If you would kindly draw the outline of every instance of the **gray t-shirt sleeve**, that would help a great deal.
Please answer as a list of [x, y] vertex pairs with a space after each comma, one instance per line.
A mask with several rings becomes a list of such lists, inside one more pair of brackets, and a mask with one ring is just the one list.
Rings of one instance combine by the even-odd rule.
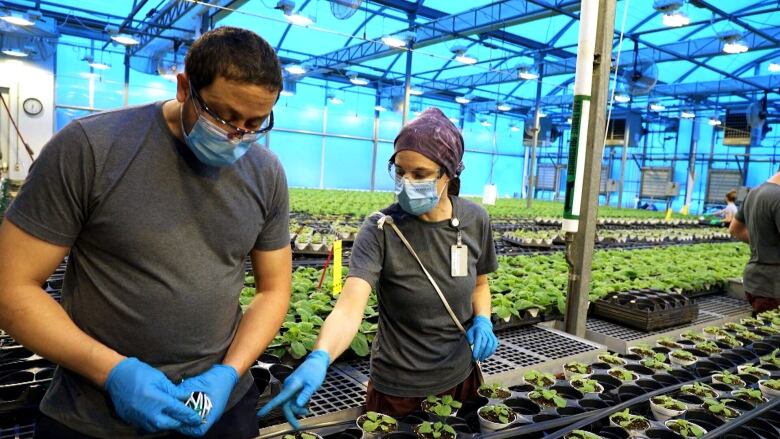
[[265, 251], [277, 250], [290, 245], [289, 224], [289, 196], [287, 183], [285, 174], [281, 165], [275, 157], [271, 157], [275, 162], [273, 183], [275, 187], [270, 205], [269, 214], [263, 227], [254, 245], [254, 250]]
[[11, 205], [6, 215], [9, 220], [24, 231], [40, 239], [56, 245], [71, 247], [89, 216], [90, 193], [95, 175], [95, 161], [91, 146], [80, 123], [76, 121], [69, 124], [61, 130], [45, 145], [40, 154], [31, 167], [30, 172], [17, 197]]
[[374, 289], [376, 289], [382, 270], [384, 263], [384, 250], [383, 231], [378, 229], [377, 222], [379, 214], [367, 218], [356, 237], [352, 249], [350, 260], [348, 277], [356, 277], [364, 280]]
[[745, 223], [746, 223], [745, 210], [746, 201], [742, 203], [742, 207], [738, 209], [737, 213], [734, 216], [735, 219], [740, 222]]
[[482, 250], [476, 267], [477, 271], [477, 275], [482, 275], [492, 273], [498, 269], [498, 264], [493, 237], [492, 226], [491, 226], [489, 217], [486, 212], [485, 212], [482, 218]]

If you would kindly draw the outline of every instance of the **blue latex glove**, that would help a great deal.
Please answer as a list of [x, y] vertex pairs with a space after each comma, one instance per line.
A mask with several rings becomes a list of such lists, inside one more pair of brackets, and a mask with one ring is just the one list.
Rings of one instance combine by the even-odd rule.
[[285, 379], [281, 392], [258, 411], [257, 416], [261, 417], [265, 416], [272, 410], [281, 405], [286, 419], [296, 430], [300, 428], [296, 416], [304, 416], [309, 412], [305, 407], [313, 394], [324, 382], [330, 360], [329, 354], [323, 350], [316, 350], [309, 354], [304, 362]]
[[472, 345], [472, 357], [474, 361], [483, 361], [495, 353], [498, 346], [498, 340], [493, 332], [493, 325], [489, 318], [479, 315], [473, 318], [471, 327], [467, 330], [466, 335], [469, 344]]
[[176, 387], [162, 372], [139, 360], [131, 357], [120, 362], [111, 370], [105, 383], [105, 388], [112, 400], [116, 412], [119, 417], [130, 424], [150, 432], [155, 432], [174, 429], [187, 425], [195, 426], [201, 423], [200, 417], [182, 401], [182, 395], [178, 393]]
[[176, 387], [180, 391], [188, 396], [194, 392], [203, 392], [209, 397], [212, 403], [212, 407], [205, 419], [205, 421], [196, 426], [183, 426], [177, 429], [182, 434], [193, 436], [203, 436], [222, 415], [233, 389], [239, 380], [239, 376], [235, 368], [229, 365], [217, 364], [206, 371], [197, 376], [186, 379]]

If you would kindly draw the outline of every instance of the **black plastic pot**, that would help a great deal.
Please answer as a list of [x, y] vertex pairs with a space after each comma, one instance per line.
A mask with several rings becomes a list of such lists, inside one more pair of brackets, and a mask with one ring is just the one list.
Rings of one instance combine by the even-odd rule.
[[566, 399], [577, 400], [583, 398], [584, 396], [580, 391], [574, 388], [569, 386], [559, 385], [555, 385], [549, 389], [557, 391], [558, 395]]
[[419, 424], [423, 422], [429, 421], [427, 414], [421, 411], [416, 411], [399, 420], [400, 422], [411, 425], [415, 425]]
[[461, 418], [465, 418], [471, 414], [476, 414], [477, 410], [482, 407], [489, 403], [489, 399], [478, 395], [477, 397], [473, 398], [467, 400], [462, 403], [462, 407], [458, 410], [458, 414]]
[[720, 426], [725, 422], [721, 419], [705, 411], [701, 410], [689, 410], [684, 414], [684, 418], [689, 421], [694, 423], [709, 431], [713, 430]]
[[618, 396], [621, 402], [624, 402], [634, 398], [642, 395], [646, 393], [646, 391], [640, 387], [636, 385], [630, 384], [625, 384], [620, 386], [617, 390]]
[[752, 402], [746, 401], [741, 399], [733, 398], [729, 396], [728, 399], [733, 399], [733, 401], [726, 402], [726, 406], [730, 407], [744, 413], [753, 409], [756, 406]]
[[263, 394], [268, 386], [271, 377], [270, 372], [266, 369], [262, 367], [256, 366], [250, 367], [250, 372], [253, 376], [255, 385], [259, 393]]
[[683, 437], [675, 432], [668, 429], [650, 429], [645, 431], [645, 435], [650, 439], [683, 439]]
[[670, 374], [679, 380], [679, 382], [685, 382], [690, 381], [696, 379], [696, 376], [691, 373], [688, 371], [680, 369], [675, 369], [670, 372]]
[[293, 369], [292, 367], [280, 364], [273, 364], [269, 369], [271, 376], [278, 381], [282, 382], [292, 373]]
[[581, 400], [578, 402], [580, 406], [587, 411], [600, 410], [609, 407], [611, 404], [605, 399], [587, 398]]
[[274, 355], [267, 353], [263, 353], [258, 359], [258, 361], [263, 363], [270, 364], [280, 364], [282, 360], [278, 357]]
[[529, 392], [534, 390], [534, 386], [532, 385], [525, 384], [523, 385], [519, 385], [510, 387], [509, 390], [517, 392]]
[[35, 373], [25, 370], [22, 371], [19, 371], [10, 373], [1, 377], [0, 378], [0, 386], [10, 386], [25, 383], [31, 382], [35, 380]]
[[751, 347], [752, 351], [759, 356], [763, 356], [769, 354], [776, 349], [774, 345], [768, 343], [762, 342], [755, 342]]
[[721, 369], [718, 365], [708, 360], [701, 360], [692, 366], [694, 371], [698, 376], [704, 377], [711, 375], [720, 371]]
[[663, 386], [666, 387], [674, 385], [679, 383], [678, 379], [671, 375], [666, 373], [656, 373], [652, 378]]
[[635, 354], [625, 354], [627, 355], [623, 355], [622, 358], [627, 360], [634, 361], [641, 361], [643, 357], [639, 355]]
[[751, 385], [756, 384], [759, 380], [759, 378], [753, 375], [749, 374], [738, 374], [738, 377], [744, 381], [747, 385]]
[[31, 351], [21, 346], [15, 346], [8, 348], [0, 348], [0, 364], [4, 364], [10, 362], [26, 359], [34, 355]]
[[713, 356], [709, 358], [709, 360], [717, 365], [722, 369], [730, 369], [737, 365], [736, 364], [720, 355], [718, 356]]
[[661, 383], [652, 379], [640, 379], [636, 381], [636, 384], [647, 392], [658, 390], [666, 387]]
[[710, 386], [714, 389], [722, 392], [726, 392], [727, 393], [732, 391], [734, 389], [728, 385], [721, 383], [713, 382]]
[[624, 429], [617, 427], [609, 426], [601, 429], [598, 434], [606, 439], [628, 439], [628, 434]]
[[540, 413], [541, 407], [533, 401], [529, 399], [525, 398], [511, 398], [504, 401], [504, 404], [513, 409], [517, 413], [521, 415], [531, 416]]
[[757, 433], [767, 438], [775, 438], [780, 437], [780, 434], [775, 427], [768, 422], [759, 418], [755, 418], [744, 424], [744, 426]]
[[732, 352], [723, 352], [720, 356], [728, 360], [735, 364], [742, 364], [745, 360], [742, 356], [736, 353]]
[[464, 433], [468, 434], [472, 432], [472, 430], [465, 418], [458, 417], [452, 416], [446, 419], [445, 423], [451, 426], [460, 433]]
[[535, 423], [548, 421], [558, 419], [560, 418], [560, 416], [555, 414], [541, 414], [533, 416], [533, 422]]
[[640, 375], [653, 375], [653, 370], [644, 366], [636, 364], [630, 364], [625, 366], [625, 369]]
[[595, 380], [601, 384], [607, 392], [615, 389], [623, 383], [619, 380], [609, 375], [603, 374], [596, 374], [589, 377], [594, 380]]
[[396, 431], [394, 432], [388, 433], [388, 434], [384, 436], [384, 438], [389, 439], [417, 439], [417, 438], [416, 434], [408, 432], [400, 431]]
[[758, 360], [758, 356], [750, 350], [743, 348], [732, 349], [731, 353], [741, 356], [743, 360], [742, 362], [753, 362]]
[[591, 366], [594, 370], [608, 370], [612, 368], [613, 366], [603, 362], [598, 362], [591, 364]]
[[559, 415], [564, 416], [571, 416], [583, 413], [586, 411], [584, 408], [573, 406], [569, 407], [557, 408], [556, 411]]
[[360, 439], [362, 436], [362, 431], [357, 428], [350, 428], [341, 432], [323, 437], [326, 439]]
[[744, 426], [740, 426], [736, 428], [725, 433], [722, 437], [724, 439], [765, 439], [752, 430], [751, 430]]
[[695, 342], [685, 339], [679, 339], [681, 340], [677, 340], [677, 343], [685, 347], [692, 346], [696, 345], [695, 344]]
[[699, 405], [703, 404], [703, 399], [695, 395], [687, 394], [683, 393], [679, 393], [679, 394], [675, 396], [675, 398], [682, 402], [689, 404], [695, 405]]
[[695, 348], [686, 348], [687, 352], [688, 351], [695, 356], [701, 358], [706, 358], [713, 354], [711, 354]]

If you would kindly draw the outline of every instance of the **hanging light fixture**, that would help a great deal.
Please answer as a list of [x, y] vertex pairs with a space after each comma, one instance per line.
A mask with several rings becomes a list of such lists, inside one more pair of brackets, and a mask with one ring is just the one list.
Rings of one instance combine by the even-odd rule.
[[454, 101], [460, 104], [465, 104], [463, 105], [470, 103], [472, 99], [469, 95], [463, 95], [459, 96], [456, 96]]
[[419, 89], [412, 87], [410, 89], [410, 94], [412, 95], [419, 96], [423, 94], [423, 91]]
[[27, 52], [21, 49], [16, 48], [12, 48], [8, 47], [10, 48], [4, 48], [2, 49], [2, 53], [8, 56], [19, 58], [28, 57], [29, 55]]
[[485, 119], [482, 119], [480, 122], [481, 125], [485, 127], [489, 127], [493, 125], [492, 124], [489, 120]]
[[384, 106], [380, 105], [377, 105], [373, 108], [378, 112], [383, 112], [387, 110]]
[[[27, 27], [35, 25], [35, 19], [36, 17], [31, 14], [14, 13], [9, 11], [2, 11], [0, 17], [4, 21], [10, 24], [22, 27]], [[38, 12], [38, 17], [40, 17], [39, 11], [35, 11]]]
[[520, 131], [520, 129], [516, 124], [512, 123], [511, 125], [510, 123], [510, 130], [514, 132]]
[[682, 110], [679, 117], [687, 119], [692, 119], [696, 117], [695, 113], [693, 111], [689, 110]]
[[662, 23], [668, 27], [681, 27], [690, 24], [690, 18], [679, 9], [683, 6], [682, 0], [655, 0], [653, 6], [655, 10], [663, 14]]
[[539, 78], [539, 75], [528, 67], [523, 66], [525, 67], [520, 67], [518, 71], [518, 77], [523, 80], [534, 80]]
[[650, 106], [650, 110], [653, 111], [658, 112], [663, 111], [667, 108], [663, 105], [658, 103], [651, 103]]
[[301, 75], [305, 74], [307, 70], [303, 66], [296, 64], [289, 64], [284, 67], [284, 68], [287, 72], [296, 75]]
[[622, 103], [627, 103], [631, 101], [631, 97], [625, 93], [619, 92], [615, 94], [614, 98], [615, 102]]
[[711, 126], [720, 126], [722, 123], [720, 119], [714, 116], [708, 120], [708, 124]]
[[749, 49], [745, 41], [741, 39], [741, 35], [738, 33], [729, 33], [722, 36], [721, 35], [721, 39], [724, 43], [723, 52], [729, 54], [735, 54], [744, 53], [748, 51]]
[[384, 35], [381, 39], [384, 44], [390, 47], [397, 48], [401, 48], [406, 46], [407, 42], [403, 39], [396, 36], [390, 35]]
[[498, 101], [496, 109], [503, 112], [510, 111], [512, 108], [512, 106], [506, 103]]
[[451, 50], [455, 55], [454, 59], [462, 64], [471, 65], [475, 64], [479, 61], [477, 59], [467, 54], [467, 46], [458, 45], [451, 48]]
[[769, 72], [774, 73], [780, 73], [780, 62], [771, 62], [768, 67]]
[[343, 104], [343, 100], [338, 96], [335, 94], [328, 94], [327, 98], [329, 102], [335, 105], [339, 105]]
[[295, 2], [290, 0], [280, 0], [277, 4], [276, 9], [282, 10], [284, 14], [286, 20], [291, 24], [299, 26], [306, 27], [311, 25], [315, 22], [311, 17], [301, 14], [300, 11], [296, 12], [294, 11], [295, 7]]
[[349, 80], [353, 85], [360, 86], [364, 86], [369, 84], [369, 80], [360, 77], [357, 73], [349, 72], [347, 74], [348, 78], [349, 76]]
[[111, 66], [101, 61], [97, 61], [92, 57], [94, 56], [85, 56], [82, 60], [87, 62], [89, 66], [97, 70], [107, 70], [111, 68]]

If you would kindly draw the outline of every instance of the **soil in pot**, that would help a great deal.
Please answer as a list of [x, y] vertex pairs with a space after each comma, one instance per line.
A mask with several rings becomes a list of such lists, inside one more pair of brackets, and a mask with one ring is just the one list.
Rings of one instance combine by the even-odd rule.
[[668, 428], [679, 435], [687, 438], [694, 437], [699, 437], [706, 433], [706, 429], [692, 422], [688, 421], [688, 432], [684, 432], [684, 427], [673, 421], [669, 421], [664, 424]]
[[609, 375], [619, 380], [624, 381], [632, 381], [637, 379], [637, 375], [631, 372], [624, 369], [613, 369], [607, 372]]
[[[419, 439], [456, 439], [457, 433], [453, 427], [448, 425], [437, 422], [437, 423], [425, 422], [414, 427], [414, 431]], [[434, 436], [434, 432], [439, 432], [439, 437]]]
[[[553, 408], [566, 406], [566, 402], [564, 398], [555, 391], [536, 391], [529, 393], [529, 398], [534, 402], [542, 407]], [[554, 393], [548, 393], [550, 392], [556, 392]]]
[[385, 434], [394, 431], [398, 428], [398, 423], [395, 418], [379, 413], [370, 411], [358, 417], [356, 422], [359, 428], [369, 436]]
[[312, 433], [298, 431], [290, 434], [286, 434], [281, 438], [284, 439], [322, 439], [322, 437], [316, 434]]
[[292, 373], [293, 369], [292, 367], [280, 364], [274, 364], [269, 368], [271, 376], [280, 382], [282, 382]]
[[492, 399], [505, 399], [511, 397], [511, 392], [507, 389], [498, 385], [482, 385], [478, 390], [478, 394], [481, 396]]

